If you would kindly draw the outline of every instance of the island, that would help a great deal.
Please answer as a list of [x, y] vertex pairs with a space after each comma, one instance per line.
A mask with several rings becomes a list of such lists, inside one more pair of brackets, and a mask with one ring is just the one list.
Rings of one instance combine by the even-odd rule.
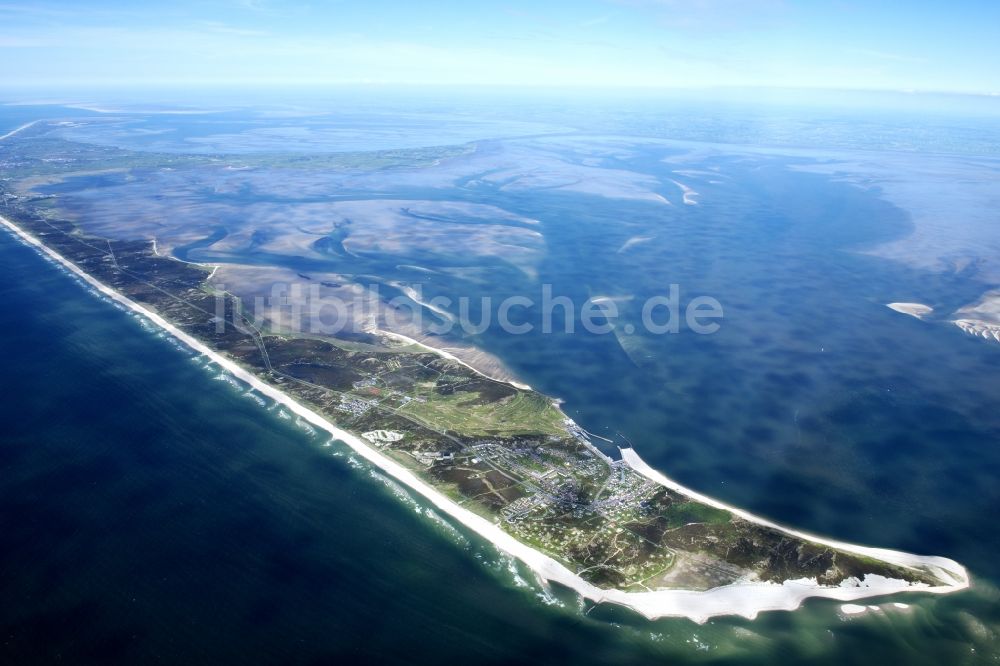
[[687, 489], [648, 466], [631, 446], [612, 456], [593, 444], [592, 436], [564, 414], [554, 399], [515, 382], [488, 377], [453, 356], [382, 331], [331, 338], [261, 328], [245, 314], [242, 298], [212, 286], [212, 266], [188, 262], [157, 251], [154, 238], [126, 241], [90, 234], [46, 204], [49, 197], [14, 192], [6, 181], [0, 184], [0, 224], [93, 289], [162, 329], [265, 398], [277, 402], [311, 427], [322, 429], [425, 499], [453, 520], [525, 563], [543, 580], [567, 586], [594, 602], [624, 605], [647, 617], [682, 616], [699, 622], [724, 613], [754, 618], [761, 611], [794, 609], [808, 596], [850, 601], [899, 592], [948, 593], [969, 586], [966, 569], [949, 559], [846, 544], [792, 530]]

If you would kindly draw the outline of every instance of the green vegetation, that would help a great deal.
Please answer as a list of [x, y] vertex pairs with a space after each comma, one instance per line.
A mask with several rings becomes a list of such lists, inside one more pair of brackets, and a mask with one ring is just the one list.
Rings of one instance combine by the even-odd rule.
[[255, 153], [232, 155], [208, 154], [184, 154], [135, 151], [114, 147], [72, 142], [49, 135], [46, 124], [39, 124], [5, 142], [5, 147], [15, 147], [14, 156], [3, 156], [1, 163], [5, 176], [15, 180], [44, 177], [70, 177], [75, 174], [116, 171], [125, 172], [134, 169], [183, 169], [207, 167], [290, 169], [317, 171], [369, 171], [405, 167], [409, 168], [433, 165], [443, 160], [466, 154], [474, 148], [470, 145], [442, 146], [377, 151], [304, 154], [284, 153]]
[[414, 397], [423, 399], [409, 402], [398, 411], [437, 428], [473, 436], [508, 436], [537, 434], [559, 436], [565, 436], [562, 414], [545, 397], [535, 393], [511, 389], [509, 394], [495, 401], [484, 401], [481, 393], [452, 389], [443, 394], [434, 383], [425, 383], [414, 387]]
[[729, 523], [732, 519], [732, 513], [696, 502], [685, 502], [670, 505], [664, 513], [671, 528], [693, 523], [702, 523], [708, 525], [721, 525]]

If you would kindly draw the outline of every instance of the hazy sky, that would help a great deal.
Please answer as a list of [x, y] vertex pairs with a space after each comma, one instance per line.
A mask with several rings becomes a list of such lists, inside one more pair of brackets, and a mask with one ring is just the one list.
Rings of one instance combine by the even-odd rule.
[[77, 0], [73, 2], [0, 2], [0, 85], [17, 88], [27, 84], [53, 85], [231, 83], [363, 83], [567, 85], [669, 87], [772, 86], [1000, 93], [1000, 1], [770, 0], [631, 0], [398, 2], [383, 0], [295, 3], [266, 0], [217, 0], [163, 3]]

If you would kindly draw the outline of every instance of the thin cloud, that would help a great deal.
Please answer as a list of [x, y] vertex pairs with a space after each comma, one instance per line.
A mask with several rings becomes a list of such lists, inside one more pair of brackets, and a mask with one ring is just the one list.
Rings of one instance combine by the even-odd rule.
[[788, 6], [783, 0], [758, 0], [754, 2], [748, 2], [744, 0], [609, 0], [619, 5], [650, 13], [659, 24], [670, 29], [705, 31], [745, 31], [779, 23], [785, 20]]
[[592, 18], [591, 19], [582, 21], [578, 26], [587, 28], [605, 24], [612, 19], [612, 15], [608, 14]]
[[4, 36], [0, 35], [0, 48], [35, 48], [48, 47], [53, 45], [52, 40], [43, 38], [11, 36]]
[[925, 58], [868, 49], [850, 49], [848, 53], [890, 61], [908, 63], [923, 63], [928, 60]]
[[202, 22], [200, 27], [209, 32], [238, 36], [260, 37], [269, 35], [267, 31], [238, 27], [216, 22]]
[[72, 16], [78, 16], [80, 12], [63, 8], [54, 8], [34, 3], [16, 4], [18, 3], [0, 3], [0, 14], [53, 18], [62, 18]]

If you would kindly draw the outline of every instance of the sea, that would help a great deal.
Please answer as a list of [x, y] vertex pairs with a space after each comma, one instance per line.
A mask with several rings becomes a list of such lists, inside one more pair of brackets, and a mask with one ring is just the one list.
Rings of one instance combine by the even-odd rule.
[[[934, 664], [995, 663], [1000, 656], [1000, 535], [1000, 344], [965, 335], [948, 317], [1000, 283], [993, 253], [1000, 229], [989, 204], [1000, 196], [1000, 129], [991, 115], [938, 100], [910, 113], [892, 112], [893, 98], [841, 107], [768, 102], [637, 99], [624, 106], [605, 99], [586, 104], [558, 99], [503, 105], [496, 94], [459, 105], [442, 94], [411, 104], [367, 98], [339, 120], [347, 130], [325, 137], [343, 151], [544, 137], [560, 146], [605, 145], [615, 136], [617, 167], [668, 179], [679, 170], [722, 174], [699, 182], [698, 201], [661, 216], [648, 202], [545, 189], [444, 192], [408, 183], [395, 196], [485, 202], [539, 221], [546, 249], [537, 274], [477, 285], [480, 293], [529, 293], [542, 282], [573, 298], [609, 296], [630, 304], [678, 284], [682, 299], [709, 294], [725, 308], [717, 333], [629, 337], [581, 332], [512, 336], [494, 327], [468, 339], [500, 359], [518, 378], [554, 398], [613, 455], [615, 444], [630, 444], [654, 467], [691, 488], [789, 526], [846, 541], [952, 558], [969, 568], [971, 589], [945, 596], [916, 593], [868, 600], [864, 612], [848, 613], [834, 600], [808, 599], [799, 610], [742, 618], [648, 620], [622, 607], [585, 603], [566, 590], [550, 586], [332, 441], [88, 287], [5, 232], [0, 234], [0, 385], [0, 661], [7, 663], [519, 663]], [[262, 149], [244, 134], [233, 102], [224, 132], [179, 115], [144, 120], [178, 128], [184, 149], [217, 151], [239, 135], [243, 153]], [[35, 118], [123, 112], [88, 109], [0, 106], [0, 134]], [[149, 150], [171, 150], [160, 134], [123, 132], [76, 138]], [[929, 303], [937, 314], [925, 322], [887, 309], [893, 301]], [[944, 197], [950, 217], [936, 227], [920, 211], [939, 210]], [[400, 262], [367, 258], [363, 268], [389, 271]], [[442, 294], [458, 287], [440, 278], [427, 287]], [[212, 261], [211, 249], [192, 250], [194, 261]], [[955, 181], [983, 187], [946, 190]], [[312, 269], [291, 257], [285, 267]]]

